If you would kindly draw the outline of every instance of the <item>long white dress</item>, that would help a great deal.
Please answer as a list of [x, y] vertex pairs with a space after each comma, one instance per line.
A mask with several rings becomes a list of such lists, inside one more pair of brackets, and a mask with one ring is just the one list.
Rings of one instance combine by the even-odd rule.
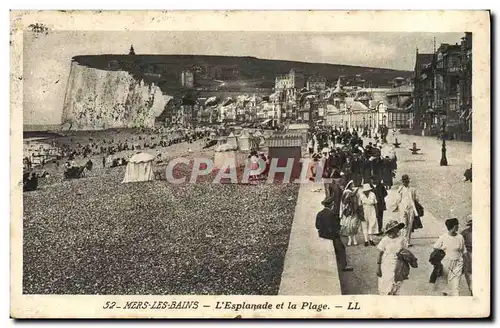
[[381, 251], [384, 252], [382, 257], [381, 266], [382, 277], [378, 277], [378, 289], [380, 295], [397, 295], [403, 281], [395, 282], [395, 271], [397, 260], [397, 254], [401, 249], [405, 247], [405, 240], [403, 237], [399, 236], [395, 238], [389, 238], [388, 236], [384, 236], [376, 247]]
[[451, 296], [459, 296], [459, 286], [464, 264], [463, 259], [463, 254], [467, 253], [463, 236], [459, 234], [452, 236], [447, 233], [443, 233], [437, 240], [433, 247], [435, 249], [440, 249], [444, 251], [446, 255], [441, 262], [443, 266], [443, 276], [439, 277], [438, 278], [435, 285], [436, 290], [447, 294]]
[[378, 234], [378, 225], [376, 213], [376, 208], [377, 200], [375, 195], [373, 192], [369, 192], [367, 197], [364, 192], [359, 191], [359, 199], [363, 207], [363, 211], [367, 229], [366, 233], [370, 235]]

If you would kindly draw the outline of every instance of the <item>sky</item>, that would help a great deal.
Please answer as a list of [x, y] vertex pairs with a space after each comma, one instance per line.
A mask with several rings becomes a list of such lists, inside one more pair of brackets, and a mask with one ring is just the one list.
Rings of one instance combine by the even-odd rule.
[[[72, 56], [99, 54], [127, 54], [132, 43], [137, 54], [178, 54], [252, 56], [257, 58], [376, 67], [411, 71], [414, 67], [416, 48], [422, 53], [433, 52], [433, 38], [436, 37], [436, 48], [442, 43], [458, 44], [464, 33], [374, 33], [370, 32], [342, 33], [252, 32], [208, 32], [204, 31], [174, 32], [118, 32], [52, 31], [45, 35], [36, 35], [32, 33], [24, 33], [23, 92], [23, 106], [24, 124], [57, 124], [61, 123], [62, 109]], [[275, 72], [280, 75], [286, 72]]]

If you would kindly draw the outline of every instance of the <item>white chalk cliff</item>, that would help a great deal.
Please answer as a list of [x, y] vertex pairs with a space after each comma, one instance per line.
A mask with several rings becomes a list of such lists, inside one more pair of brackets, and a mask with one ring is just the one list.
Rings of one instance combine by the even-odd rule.
[[154, 127], [155, 119], [161, 114], [172, 97], [163, 94], [159, 87], [153, 84], [148, 85], [142, 81], [138, 81], [129, 73], [125, 71], [109, 71], [86, 67], [73, 61], [65, 97], [62, 120], [63, 128], [74, 130], [96, 130], [114, 128]]

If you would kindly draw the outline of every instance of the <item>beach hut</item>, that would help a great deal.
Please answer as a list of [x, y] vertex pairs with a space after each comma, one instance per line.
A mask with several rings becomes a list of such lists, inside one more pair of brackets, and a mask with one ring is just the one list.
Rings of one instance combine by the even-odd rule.
[[243, 151], [249, 151], [251, 148], [250, 136], [244, 131], [240, 137], [238, 139], [238, 148]]
[[[292, 180], [300, 177], [301, 169], [301, 164], [300, 162], [302, 154], [301, 153], [302, 139], [300, 135], [275, 135], [265, 141], [268, 147], [268, 155], [269, 159], [277, 159], [277, 167], [286, 167], [289, 159], [293, 159], [293, 165], [291, 175]], [[278, 178], [283, 177], [283, 173], [277, 174]]]
[[254, 141], [259, 147], [264, 145], [265, 144], [265, 140], [264, 136], [260, 130], [257, 130], [254, 134], [253, 132], [253, 137]]
[[231, 132], [227, 138], [227, 141], [226, 141], [231, 147], [236, 148], [238, 147], [237, 139], [235, 135]]
[[153, 163], [155, 157], [153, 155], [146, 153], [142, 152], [132, 156], [128, 162], [125, 173], [124, 179], [122, 183], [138, 182], [145, 181], [150, 181], [154, 180]]

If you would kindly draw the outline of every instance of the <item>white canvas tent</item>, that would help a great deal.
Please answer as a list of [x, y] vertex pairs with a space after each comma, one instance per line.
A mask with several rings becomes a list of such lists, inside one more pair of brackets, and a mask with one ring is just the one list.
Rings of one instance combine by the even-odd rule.
[[139, 153], [132, 156], [129, 161], [126, 168], [124, 179], [122, 183], [138, 182], [145, 181], [150, 181], [154, 180], [153, 165], [154, 156], [150, 154], [146, 153]]

